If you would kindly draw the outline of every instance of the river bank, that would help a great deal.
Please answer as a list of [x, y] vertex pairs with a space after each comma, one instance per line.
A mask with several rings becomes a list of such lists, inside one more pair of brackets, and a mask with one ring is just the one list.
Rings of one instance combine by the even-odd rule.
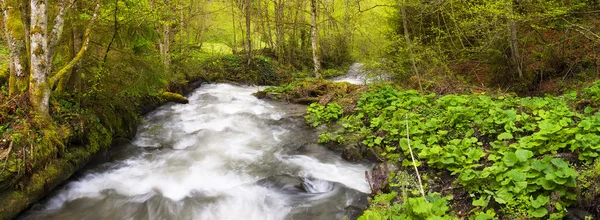
[[[413, 218], [441, 217], [445, 219], [476, 218], [484, 219], [555, 218], [581, 219], [589, 215], [598, 217], [600, 163], [598, 159], [597, 141], [600, 134], [594, 127], [598, 116], [597, 94], [599, 83], [587, 88], [558, 97], [519, 97], [508, 94], [485, 94], [481, 93], [440, 95], [433, 94], [425, 95], [415, 91], [394, 87], [390, 84], [381, 83], [359, 86], [316, 80], [294, 82], [278, 88], [271, 88], [259, 93], [259, 97], [287, 100], [291, 102], [313, 101], [307, 110], [306, 122], [320, 130], [319, 142], [342, 152], [346, 159], [354, 161], [373, 160], [383, 162], [368, 177], [374, 197], [369, 208], [361, 218], [366, 219], [390, 218], [394, 216]], [[420, 174], [415, 171], [414, 166], [418, 167]]]
[[[130, 108], [136, 109], [134, 111], [126, 114], [121, 114], [115, 111], [112, 117], [116, 124], [109, 124], [96, 120], [90, 120], [86, 118], [93, 118], [93, 115], [81, 115], [82, 120], [88, 120], [78, 125], [86, 128], [86, 130], [79, 133], [71, 134], [80, 137], [65, 137], [54, 142], [45, 144], [63, 146], [63, 150], [61, 153], [61, 157], [52, 159], [45, 164], [42, 169], [36, 170], [30, 174], [26, 174], [10, 186], [0, 191], [0, 203], [4, 205], [0, 209], [0, 219], [10, 219], [14, 217], [31, 204], [42, 198], [81, 169], [89, 162], [95, 158], [100, 156], [122, 139], [131, 139], [135, 135], [139, 115], [146, 114], [157, 107], [174, 100], [158, 96], [140, 99], [132, 102]], [[191, 83], [179, 86], [176, 92], [180, 92], [184, 94], [189, 93], [201, 85], [204, 81], [198, 80]], [[52, 127], [46, 130], [51, 130], [56, 128]]]

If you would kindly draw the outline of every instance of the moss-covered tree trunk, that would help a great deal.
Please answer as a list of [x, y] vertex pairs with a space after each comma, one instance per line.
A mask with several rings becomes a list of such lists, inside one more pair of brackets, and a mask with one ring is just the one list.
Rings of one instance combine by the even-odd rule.
[[48, 48], [47, 32], [48, 20], [47, 9], [48, 7], [47, 0], [30, 0], [31, 18], [30, 39], [31, 43], [30, 48], [30, 67], [31, 73], [29, 91], [30, 101], [33, 108], [42, 116], [49, 116], [49, 106], [50, 88], [48, 84], [48, 70], [51, 64], [47, 59]]
[[15, 0], [3, 0], [4, 15], [5, 35], [9, 50], [9, 68], [10, 72], [9, 77], [9, 95], [13, 96], [22, 92], [26, 91], [28, 85], [27, 62], [27, 42], [25, 37], [26, 35], [25, 31], [26, 29], [23, 22], [22, 16], [19, 9], [19, 3]]
[[86, 52], [93, 24], [97, 17], [100, 3], [96, 1], [96, 6], [92, 17], [88, 24], [86, 29], [82, 46], [75, 57], [66, 65], [59, 70], [51, 79], [49, 75], [52, 69], [52, 60], [54, 49], [62, 35], [62, 30], [64, 23], [64, 17], [65, 11], [73, 5], [71, 1], [67, 6], [67, 2], [63, 2], [59, 7], [58, 13], [54, 20], [54, 26], [50, 35], [50, 40], [48, 37], [48, 7], [47, 0], [30, 0], [31, 17], [30, 40], [30, 71], [29, 96], [32, 107], [36, 110], [39, 115], [45, 118], [49, 118], [49, 101], [51, 88], [74, 67]]

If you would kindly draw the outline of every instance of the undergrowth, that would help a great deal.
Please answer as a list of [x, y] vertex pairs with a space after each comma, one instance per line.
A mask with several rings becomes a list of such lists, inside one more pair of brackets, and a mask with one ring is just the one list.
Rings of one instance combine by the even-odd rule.
[[[408, 119], [411, 146], [418, 158], [416, 162], [420, 169], [441, 175], [445, 174], [454, 181], [450, 187], [466, 192], [468, 196], [460, 201], [452, 201], [452, 192], [444, 191], [441, 195], [432, 190], [436, 182], [430, 178], [426, 185], [429, 194], [424, 198], [414, 192], [406, 198], [399, 198], [395, 190], [377, 196], [372, 200], [370, 208], [360, 219], [454, 219], [458, 218], [481, 219], [561, 219], [569, 213], [567, 208], [574, 205], [597, 214], [593, 207], [596, 203], [598, 184], [594, 183], [600, 174], [592, 164], [597, 164], [600, 153], [600, 114], [596, 104], [600, 96], [600, 81], [578, 94], [574, 92], [558, 97], [519, 97], [508, 95], [490, 95], [483, 93], [464, 95], [452, 95], [438, 96], [434, 94], [423, 95], [413, 90], [403, 91], [396, 90], [389, 86], [374, 86], [360, 98], [353, 112], [341, 117], [335, 103], [326, 105], [313, 104], [308, 108], [307, 123], [313, 126], [332, 122], [339, 118], [340, 130], [323, 133], [320, 137], [320, 142], [336, 142], [344, 144], [344, 137], [360, 135], [360, 144], [368, 149], [376, 149], [386, 160], [402, 166], [412, 166], [408, 149], [405, 124]], [[465, 210], [454, 210], [447, 207], [459, 203], [467, 204]]]

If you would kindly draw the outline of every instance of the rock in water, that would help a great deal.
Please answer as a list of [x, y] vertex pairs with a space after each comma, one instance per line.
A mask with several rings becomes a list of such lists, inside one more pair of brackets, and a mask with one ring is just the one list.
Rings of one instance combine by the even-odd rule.
[[189, 102], [189, 100], [181, 94], [169, 92], [164, 92], [161, 94], [161, 98], [169, 102], [173, 102], [183, 104], [188, 104]]

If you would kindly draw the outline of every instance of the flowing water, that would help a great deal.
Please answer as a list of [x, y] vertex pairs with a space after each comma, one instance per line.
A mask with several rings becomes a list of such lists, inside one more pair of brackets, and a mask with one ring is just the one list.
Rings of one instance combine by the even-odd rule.
[[203, 219], [211, 220], [230, 219], [332, 219], [355, 218], [366, 205], [366, 199], [369, 188], [364, 173], [372, 167], [368, 164], [355, 164], [343, 161], [338, 154], [330, 151], [315, 143], [317, 133], [303, 124], [303, 119], [297, 116], [304, 111], [302, 106], [259, 100], [252, 96], [259, 88], [234, 86], [227, 84], [204, 85], [189, 96], [190, 104], [166, 104], [147, 116], [132, 143], [119, 147], [108, 161], [91, 167], [56, 191], [48, 198], [33, 207], [20, 218], [29, 219]]
[[367, 77], [363, 68], [364, 64], [360, 63], [355, 63], [350, 66], [348, 71], [346, 75], [339, 76], [332, 79], [335, 82], [347, 82], [353, 84], [365, 84], [374, 80]]
[[363, 85], [368, 83], [377, 82], [391, 81], [392, 79], [391, 75], [383, 70], [371, 69], [365, 68], [365, 65], [362, 63], [353, 63], [349, 68], [346, 75], [339, 76], [332, 79], [333, 81], [338, 82], [347, 82], [352, 84]]

